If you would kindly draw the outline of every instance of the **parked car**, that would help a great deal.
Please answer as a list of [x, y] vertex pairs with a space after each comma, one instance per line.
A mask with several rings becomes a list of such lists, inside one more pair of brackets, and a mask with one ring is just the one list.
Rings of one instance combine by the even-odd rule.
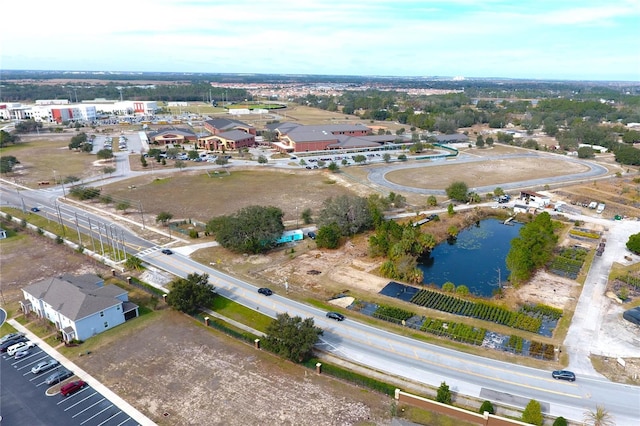
[[19, 336], [8, 340], [1, 344], [0, 347], [0, 352], [7, 352], [8, 348], [16, 344], [16, 343], [23, 342], [28, 340], [27, 338], [23, 336]]
[[33, 367], [32, 366], [31, 372], [34, 374], [39, 374], [52, 368], [58, 365], [59, 363], [56, 359], [51, 359], [47, 361], [42, 361], [37, 364]]
[[169, 249], [162, 249], [162, 251], [161, 252], [166, 255], [171, 255], [174, 253]]
[[57, 383], [58, 383], [72, 376], [74, 374], [70, 371], [65, 369], [61, 369], [48, 376], [45, 381], [47, 385], [51, 385]]
[[7, 348], [7, 352], [6, 350], [8, 356], [13, 356], [19, 351], [31, 348], [35, 346], [35, 343], [27, 340], [28, 341], [19, 342]]
[[311, 239], [315, 240], [316, 238], [316, 233], [312, 231], [311, 231], [307, 233], [307, 236]]
[[258, 294], [259, 293], [266, 296], [270, 296], [274, 293], [273, 292], [271, 289], [267, 288], [259, 288], [258, 290]]
[[7, 334], [0, 338], [0, 344], [2, 344], [10, 340], [15, 339], [21, 337], [25, 336], [23, 335], [25, 334], [17, 332], [15, 333], [11, 333]]
[[556, 370], [552, 372], [552, 376], [554, 379], [558, 379], [571, 381], [575, 381], [576, 378], [574, 373], [570, 371], [566, 370]]
[[61, 395], [65, 396], [65, 397], [70, 395], [85, 387], [87, 383], [81, 380], [77, 380], [79, 381], [74, 381], [66, 384], [61, 387], [60, 391]]
[[337, 312], [327, 312], [326, 317], [332, 319], [339, 321], [343, 321], [345, 318], [345, 316]]
[[30, 349], [23, 349], [25, 350], [20, 350], [15, 353], [14, 355], [14, 359], [17, 360], [25, 357], [31, 353]]

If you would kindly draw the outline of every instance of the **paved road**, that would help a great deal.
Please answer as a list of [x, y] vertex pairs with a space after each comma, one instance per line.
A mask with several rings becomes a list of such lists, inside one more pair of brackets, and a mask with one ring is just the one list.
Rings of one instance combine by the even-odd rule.
[[[342, 323], [325, 318], [325, 311], [293, 301], [277, 294], [270, 297], [259, 295], [256, 287], [198, 263], [177, 253], [171, 256], [163, 255], [158, 250], [141, 254], [144, 261], [178, 276], [185, 277], [190, 273], [207, 273], [210, 277], [210, 282], [221, 295], [272, 317], [281, 312], [307, 317], [313, 317], [317, 325], [325, 330], [320, 347], [335, 355], [386, 373], [435, 386], [446, 380], [454, 391], [481, 398], [490, 393], [521, 408], [531, 399], [535, 399], [548, 406], [550, 414], [581, 421], [585, 409], [594, 409], [596, 404], [603, 404], [614, 414], [618, 425], [635, 424], [634, 419], [640, 418], [640, 388], [611, 382], [599, 377], [581, 375], [575, 383], [554, 381], [548, 372], [463, 353], [407, 338], [348, 319]], [[522, 397], [514, 400], [513, 396]]]

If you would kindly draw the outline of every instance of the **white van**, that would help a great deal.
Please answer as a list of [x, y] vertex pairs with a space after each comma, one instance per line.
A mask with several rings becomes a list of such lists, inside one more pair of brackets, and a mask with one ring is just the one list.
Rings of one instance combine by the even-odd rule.
[[35, 343], [30, 341], [25, 341], [27, 342], [21, 342], [11, 346], [7, 349], [7, 355], [11, 357], [15, 355], [15, 353], [21, 350], [31, 348], [35, 346]]

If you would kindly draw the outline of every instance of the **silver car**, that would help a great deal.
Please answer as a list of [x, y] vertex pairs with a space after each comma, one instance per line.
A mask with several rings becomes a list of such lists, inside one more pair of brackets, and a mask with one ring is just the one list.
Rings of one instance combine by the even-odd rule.
[[38, 374], [48, 370], [58, 365], [59, 363], [56, 359], [51, 359], [47, 361], [42, 361], [37, 364], [33, 367], [32, 366], [31, 372], [34, 374]]

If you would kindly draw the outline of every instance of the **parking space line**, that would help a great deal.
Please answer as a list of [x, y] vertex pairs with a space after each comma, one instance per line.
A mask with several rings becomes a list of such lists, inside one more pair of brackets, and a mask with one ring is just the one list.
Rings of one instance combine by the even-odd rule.
[[124, 412], [121, 411], [123, 410], [118, 410], [118, 412], [113, 415], [97, 425], [95, 426], [101, 426], [109, 421]]
[[89, 406], [83, 410], [79, 412], [72, 416], [72, 418], [74, 418], [88, 410], [94, 406], [100, 403], [105, 400], [107, 399], [103, 397], [102, 399], [93, 404]]
[[105, 411], [115, 406], [112, 404], [102, 410], [91, 417], [80, 423], [80, 425], [86, 424], [85, 423], [99, 415]]
[[[64, 409], [64, 411], [66, 411], [70, 409], [92, 397], [98, 393], [96, 392], [93, 393], [87, 396], [83, 399]], [[58, 405], [62, 404], [67, 401], [70, 401], [70, 399], [66, 398], [57, 403], [57, 405]]]
[[130, 417], [128, 418], [122, 422], [117, 425], [118, 426], [120, 426], [126, 423], [130, 420], [132, 420], [132, 418]]

